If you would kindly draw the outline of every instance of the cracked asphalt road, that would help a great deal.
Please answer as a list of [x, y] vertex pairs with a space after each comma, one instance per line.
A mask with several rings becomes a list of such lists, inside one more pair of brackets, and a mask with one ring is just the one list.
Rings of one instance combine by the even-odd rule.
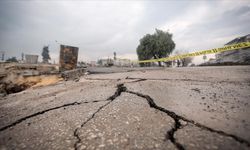
[[250, 66], [232, 66], [230, 67], [206, 67], [184, 68], [169, 68], [153, 70], [143, 70], [106, 74], [95, 74], [82, 77], [79, 82], [68, 81], [49, 86], [30, 89], [19, 93], [9, 95], [0, 99], [0, 149], [182, 149], [250, 149], [250, 108], [249, 104], [250, 96]]

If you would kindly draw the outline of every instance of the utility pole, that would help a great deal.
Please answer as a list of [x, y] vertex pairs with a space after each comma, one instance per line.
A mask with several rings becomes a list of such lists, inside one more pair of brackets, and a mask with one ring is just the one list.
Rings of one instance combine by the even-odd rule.
[[23, 62], [24, 58], [24, 53], [22, 53], [21, 55], [21, 59]]
[[204, 62], [205, 64], [205, 60], [207, 59], [207, 56], [205, 55], [203, 56]]
[[4, 59], [5, 55], [5, 51], [0, 51], [1, 57], [1, 61], [2, 61], [6, 60]]
[[116, 52], [112, 53], [114, 54], [114, 60], [116, 60]]

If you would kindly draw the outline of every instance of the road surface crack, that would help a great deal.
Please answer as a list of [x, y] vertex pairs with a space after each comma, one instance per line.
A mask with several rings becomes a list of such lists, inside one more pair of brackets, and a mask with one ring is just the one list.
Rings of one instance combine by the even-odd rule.
[[8, 125], [1, 128], [0, 127], [0, 132], [15, 126], [18, 124], [22, 123], [22, 122], [34, 117], [41, 115], [50, 111], [57, 110], [55, 109], [65, 108], [70, 106], [79, 105], [86, 103], [95, 103], [105, 101], [107, 100], [95, 100], [93, 101], [89, 101], [79, 102], [75, 102], [69, 103], [59, 106], [51, 108], [41, 111], [35, 113], [24, 117], [19, 119], [12, 123]]
[[94, 80], [98, 81], [96, 80], [105, 81], [117, 81], [118, 80], [118, 81], [122, 79], [115, 79], [103, 78], [86, 78], [86, 77], [83, 79], [88, 80]]
[[165, 113], [173, 119], [174, 119], [175, 123], [174, 127], [170, 130], [167, 133], [166, 138], [167, 138], [175, 145], [177, 149], [182, 150], [184, 149], [183, 145], [182, 145], [176, 141], [176, 140], [174, 137], [175, 131], [176, 133], [178, 129], [182, 129], [181, 128], [180, 120], [185, 121], [194, 125], [202, 129], [219, 134], [223, 136], [230, 137], [237, 141], [238, 142], [246, 145], [249, 147], [250, 147], [250, 143], [246, 140], [242, 138], [235, 135], [230, 134], [226, 133], [226, 132], [211, 128], [196, 122], [193, 120], [191, 120], [179, 115], [174, 112], [159, 106], [158, 106], [150, 96], [128, 90], [125, 91], [125, 92], [136, 95], [145, 99], [146, 99], [150, 107], [156, 109]]
[[175, 122], [174, 126], [171, 130], [167, 131], [166, 138], [167, 139], [168, 139], [178, 148], [176, 149], [183, 150], [184, 150], [183, 144], [182, 146], [180, 143], [178, 143], [174, 137], [175, 131], [176, 133], [178, 129], [181, 129], [181, 124], [179, 120], [174, 118], [173, 118]]
[[[165, 78], [161, 79], [151, 78], [138, 78], [130, 77], [126, 77], [126, 79], [133, 80], [140, 80], [144, 81], [147, 80], [151, 81], [149, 80], [154, 81], [185, 81], [200, 82], [209, 83], [213, 83], [213, 81], [202, 80], [188, 79], [175, 79]], [[235, 84], [240, 85], [244, 84], [243, 82], [239, 81], [233, 81], [223, 80], [221, 81], [216, 81], [215, 83], [223, 84], [224, 83]]]
[[50, 111], [62, 108], [68, 107], [69, 106], [78, 105], [82, 104], [79, 102], [72, 102], [74, 103], [70, 103], [55, 107], [51, 108], [41, 111], [38, 112], [27, 116], [19, 119], [12, 123], [8, 125], [1, 128], [0, 127], [0, 131], [3, 131], [7, 129], [17, 125], [18, 124], [19, 124], [24, 121], [31, 118], [38, 116]]
[[148, 79], [137, 79], [137, 80], [129, 82], [127, 83], [132, 83], [145, 81]]
[[138, 78], [128, 77], [125, 79], [136, 80], [140, 80], [145, 81], [146, 80], [161, 81], [188, 81], [203, 82], [210, 82], [208, 81], [200, 80], [186, 79], [166, 79], [168, 78], [161, 79], [147, 78]]
[[145, 99], [146, 99], [150, 107], [156, 109], [165, 113], [172, 118], [175, 122], [174, 126], [171, 130], [167, 131], [167, 133], [166, 138], [170, 140], [176, 147], [176, 148], [180, 150], [184, 150], [184, 147], [179, 143], [178, 143], [174, 137], [175, 132], [179, 129], [181, 125], [179, 121], [180, 119], [175, 113], [166, 109], [160, 107], [156, 105], [154, 101], [150, 96], [146, 95], [140, 93], [127, 90], [125, 92], [136, 95]]
[[80, 127], [79, 127], [74, 130], [74, 134], [73, 134], [76, 138], [77, 140], [74, 145], [74, 149], [77, 150], [79, 145], [77, 144], [81, 143], [81, 139], [78, 133], [78, 130], [82, 128], [86, 124], [95, 117], [96, 114], [100, 112], [100, 111], [111, 103], [118, 97], [122, 94], [121, 93], [126, 91], [127, 90], [125, 86], [123, 85], [125, 84], [118, 84], [117, 87], [117, 89], [113, 95], [109, 97], [106, 101], [108, 101], [107, 103], [99, 107], [98, 110], [93, 113], [86, 121], [82, 123]]

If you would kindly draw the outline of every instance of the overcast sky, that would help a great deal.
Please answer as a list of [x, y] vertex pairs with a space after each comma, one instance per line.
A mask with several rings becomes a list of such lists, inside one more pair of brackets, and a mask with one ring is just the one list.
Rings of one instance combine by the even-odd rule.
[[104, 57], [112, 57], [114, 50], [117, 54], [117, 57], [136, 59], [136, 48], [141, 38], [148, 33], [153, 34], [156, 28], [173, 33], [173, 38], [176, 44], [176, 49], [189, 52], [197, 50], [212, 48], [222, 46], [229, 41], [237, 37], [245, 35], [250, 33], [250, 0], [224, 0], [220, 1], [212, 0], [208, 1], [188, 0], [170, 0], [162, 1], [158, 0], [146, 1], [139, 0], [135, 1], [110, 1], [106, 0], [84, 1], [71, 1], [67, 0], [63, 1], [55, 0], [50, 1], [42, 0], [11, 0], [7, 1], [0, 0], [0, 51], [5, 51], [7, 57], [16, 56], [20, 58], [22, 52], [26, 54], [36, 54], [40, 55], [44, 45], [49, 45], [52, 60], [58, 62], [59, 50], [59, 45], [55, 41], [59, 43], [71, 45], [79, 47], [79, 60], [87, 61], [94, 60]]

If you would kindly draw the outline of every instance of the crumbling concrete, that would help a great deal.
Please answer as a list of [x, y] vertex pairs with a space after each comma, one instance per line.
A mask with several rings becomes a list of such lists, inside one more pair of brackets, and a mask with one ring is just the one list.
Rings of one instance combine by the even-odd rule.
[[84, 68], [79, 68], [77, 69], [65, 71], [61, 73], [62, 78], [67, 81], [68, 80], [80, 80], [78, 79], [86, 73], [86, 69]]
[[16, 93], [22, 91], [35, 85], [39, 83], [40, 85], [44, 85], [53, 84], [59, 81], [60, 81], [59, 73], [59, 71], [58, 66], [54, 65], [42, 64], [31, 64], [11, 63], [2, 63], [0, 66], [0, 95], [3, 96], [7, 94]]
[[60, 48], [60, 58], [59, 62], [60, 66], [59, 67], [60, 71], [64, 71], [69, 70], [76, 69], [77, 65], [78, 53], [78, 49], [80, 48], [76, 47], [64, 45], [61, 45]]

